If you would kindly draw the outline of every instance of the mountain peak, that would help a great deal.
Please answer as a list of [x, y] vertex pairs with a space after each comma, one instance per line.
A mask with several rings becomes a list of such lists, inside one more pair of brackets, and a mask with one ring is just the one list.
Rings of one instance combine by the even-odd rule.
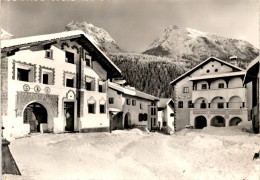
[[3, 29], [1, 29], [1, 40], [11, 39], [15, 38], [14, 35], [13, 35], [9, 33]]
[[170, 57], [174, 59], [182, 60], [187, 61], [197, 61], [204, 60], [209, 57], [213, 56], [224, 60], [233, 55], [236, 54], [240, 60], [254, 59], [258, 54], [258, 49], [251, 44], [245, 41], [222, 37], [212, 33], [202, 32], [195, 29], [189, 28], [180, 28], [174, 25], [173, 25], [165, 29], [161, 36], [154, 41], [143, 53], [146, 54], [158, 56], [163, 56]]
[[114, 39], [109, 35], [107, 31], [101, 28], [97, 27], [92, 24], [85, 22], [85, 21], [80, 23], [80, 22], [73, 20], [75, 21], [71, 21], [65, 28], [66, 31], [79, 30], [81, 30], [93, 39], [95, 44], [102, 50], [108, 52], [114, 53], [119, 52], [124, 52], [123, 50], [119, 48]]

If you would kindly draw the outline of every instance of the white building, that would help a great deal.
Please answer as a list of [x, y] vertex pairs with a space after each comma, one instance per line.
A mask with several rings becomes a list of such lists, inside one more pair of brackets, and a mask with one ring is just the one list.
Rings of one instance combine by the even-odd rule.
[[133, 127], [146, 128], [149, 130], [155, 130], [157, 127], [157, 104], [159, 99], [156, 97], [139, 91], [132, 87], [123, 86], [109, 81], [108, 86], [109, 86], [108, 91], [109, 105], [108, 103], [110, 113], [111, 125], [111, 129], [125, 129]]
[[43, 35], [7, 40], [1, 41], [1, 88], [2, 94], [1, 98], [2, 106], [1, 110], [2, 124], [5, 128], [4, 133], [4, 137], [16, 137], [23, 136], [31, 132], [52, 132], [56, 133], [68, 131], [78, 131], [82, 132], [99, 131], [109, 131], [109, 118], [107, 102], [107, 88], [108, 80], [121, 76], [121, 72], [117, 66], [94, 44], [92, 40], [81, 31], [71, 31], [67, 32]]
[[158, 116], [159, 128], [165, 127], [166, 128], [168, 133], [170, 133], [172, 130], [174, 133], [175, 129], [174, 112], [174, 103], [172, 99], [168, 98], [160, 98], [158, 104]]
[[[171, 84], [174, 89], [175, 111], [176, 131], [183, 129], [188, 126], [192, 126], [197, 129], [201, 129], [207, 126], [224, 127], [231, 126], [235, 126], [242, 121], [248, 121], [248, 103], [251, 98], [248, 94], [248, 87], [243, 84], [243, 81], [246, 71], [232, 64], [214, 57], [210, 57], [186, 73], [172, 81]], [[232, 60], [236, 62], [236, 59]]]

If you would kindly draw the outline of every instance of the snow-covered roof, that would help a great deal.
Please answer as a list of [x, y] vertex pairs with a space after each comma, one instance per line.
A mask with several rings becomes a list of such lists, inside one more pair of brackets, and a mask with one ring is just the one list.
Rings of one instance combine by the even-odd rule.
[[188, 80], [192, 81], [195, 80], [210, 79], [223, 77], [238, 76], [244, 76], [246, 72], [247, 71], [239, 71], [237, 72], [232, 72], [226, 73], [214, 74], [201, 76], [193, 77]]
[[5, 40], [1, 41], [1, 49], [2, 51], [15, 49], [40, 43], [47, 43], [52, 42], [59, 41], [76, 38], [79, 38], [83, 36], [86, 39], [93, 45], [112, 66], [121, 74], [121, 70], [107, 57], [95, 43], [95, 42], [92, 37], [86, 35], [83, 31], [79, 30], [74, 30], [76, 31], [68, 31], [57, 33], [41, 35], [32, 36], [28, 37], [18, 38]]
[[115, 83], [109, 82], [108, 84], [109, 88], [116, 90], [123, 93], [127, 95], [134, 96], [150, 100], [160, 100], [157, 97], [144, 93], [133, 88], [128, 87], [124, 87], [119, 85]]
[[195, 71], [202, 66], [213, 59], [214, 60], [218, 61], [237, 70], [238, 71], [244, 71], [243, 69], [235, 66], [234, 65], [222, 60], [215, 57], [211, 57], [207, 59], [196, 66], [187, 72], [177, 78], [171, 82], [169, 83], [172, 85], [176, 84], [176, 83], [190, 74]]
[[252, 61], [250, 63], [247, 68], [246, 74], [244, 78], [243, 83], [245, 84], [249, 82], [254, 78], [251, 77], [256, 77], [257, 75], [258, 72], [259, 74], [259, 60], [260, 60], [259, 56]]
[[174, 104], [173, 100], [169, 98], [160, 98], [158, 104], [158, 108], [162, 108], [162, 109], [166, 108], [167, 105], [171, 102], [173, 104]]

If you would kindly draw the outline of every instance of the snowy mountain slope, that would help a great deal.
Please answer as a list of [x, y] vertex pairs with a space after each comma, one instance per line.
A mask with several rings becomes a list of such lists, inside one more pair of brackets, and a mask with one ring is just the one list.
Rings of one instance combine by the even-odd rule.
[[258, 54], [259, 50], [249, 43], [245, 41], [241, 40], [232, 39], [219, 36], [214, 34], [202, 32], [194, 29], [188, 28], [180, 28], [176, 25], [172, 25], [164, 31], [162, 35], [153, 42], [143, 53], [158, 56], [163, 56], [170, 57], [181, 60], [182, 59], [197, 61], [205, 60], [207, 57], [214, 56], [224, 60], [228, 59], [230, 56], [235, 55], [242, 61], [246, 61], [254, 59]]
[[107, 31], [101, 28], [95, 26], [91, 24], [84, 22], [81, 23], [77, 21], [73, 21], [69, 23], [65, 28], [66, 31], [77, 30], [81, 30], [87, 34], [88, 36], [92, 37], [99, 48], [104, 51], [107, 52], [115, 53], [120, 52], [124, 52], [124, 50], [120, 49], [120, 48], [116, 43], [114, 39], [109, 35]]
[[1, 29], [1, 40], [10, 39], [16, 38], [14, 36], [3, 29]]

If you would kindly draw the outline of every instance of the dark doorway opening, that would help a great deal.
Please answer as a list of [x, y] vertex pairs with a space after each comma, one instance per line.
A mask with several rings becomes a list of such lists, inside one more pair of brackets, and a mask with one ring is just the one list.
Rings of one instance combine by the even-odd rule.
[[65, 131], [74, 131], [74, 102], [64, 102], [64, 111], [66, 122]]
[[195, 129], [202, 129], [207, 126], [207, 121], [205, 117], [203, 116], [199, 116], [195, 118], [195, 122], [194, 126], [195, 124]]
[[23, 120], [24, 118], [24, 123], [26, 123], [30, 124], [30, 131], [31, 133], [36, 132], [40, 132], [40, 124], [43, 123], [47, 123], [47, 109], [46, 111], [45, 107], [38, 103], [34, 103], [30, 104], [25, 108], [24, 113]]
[[124, 122], [124, 129], [128, 129], [132, 126], [130, 126], [131, 124], [131, 118], [130, 113], [128, 113], [125, 115]]

